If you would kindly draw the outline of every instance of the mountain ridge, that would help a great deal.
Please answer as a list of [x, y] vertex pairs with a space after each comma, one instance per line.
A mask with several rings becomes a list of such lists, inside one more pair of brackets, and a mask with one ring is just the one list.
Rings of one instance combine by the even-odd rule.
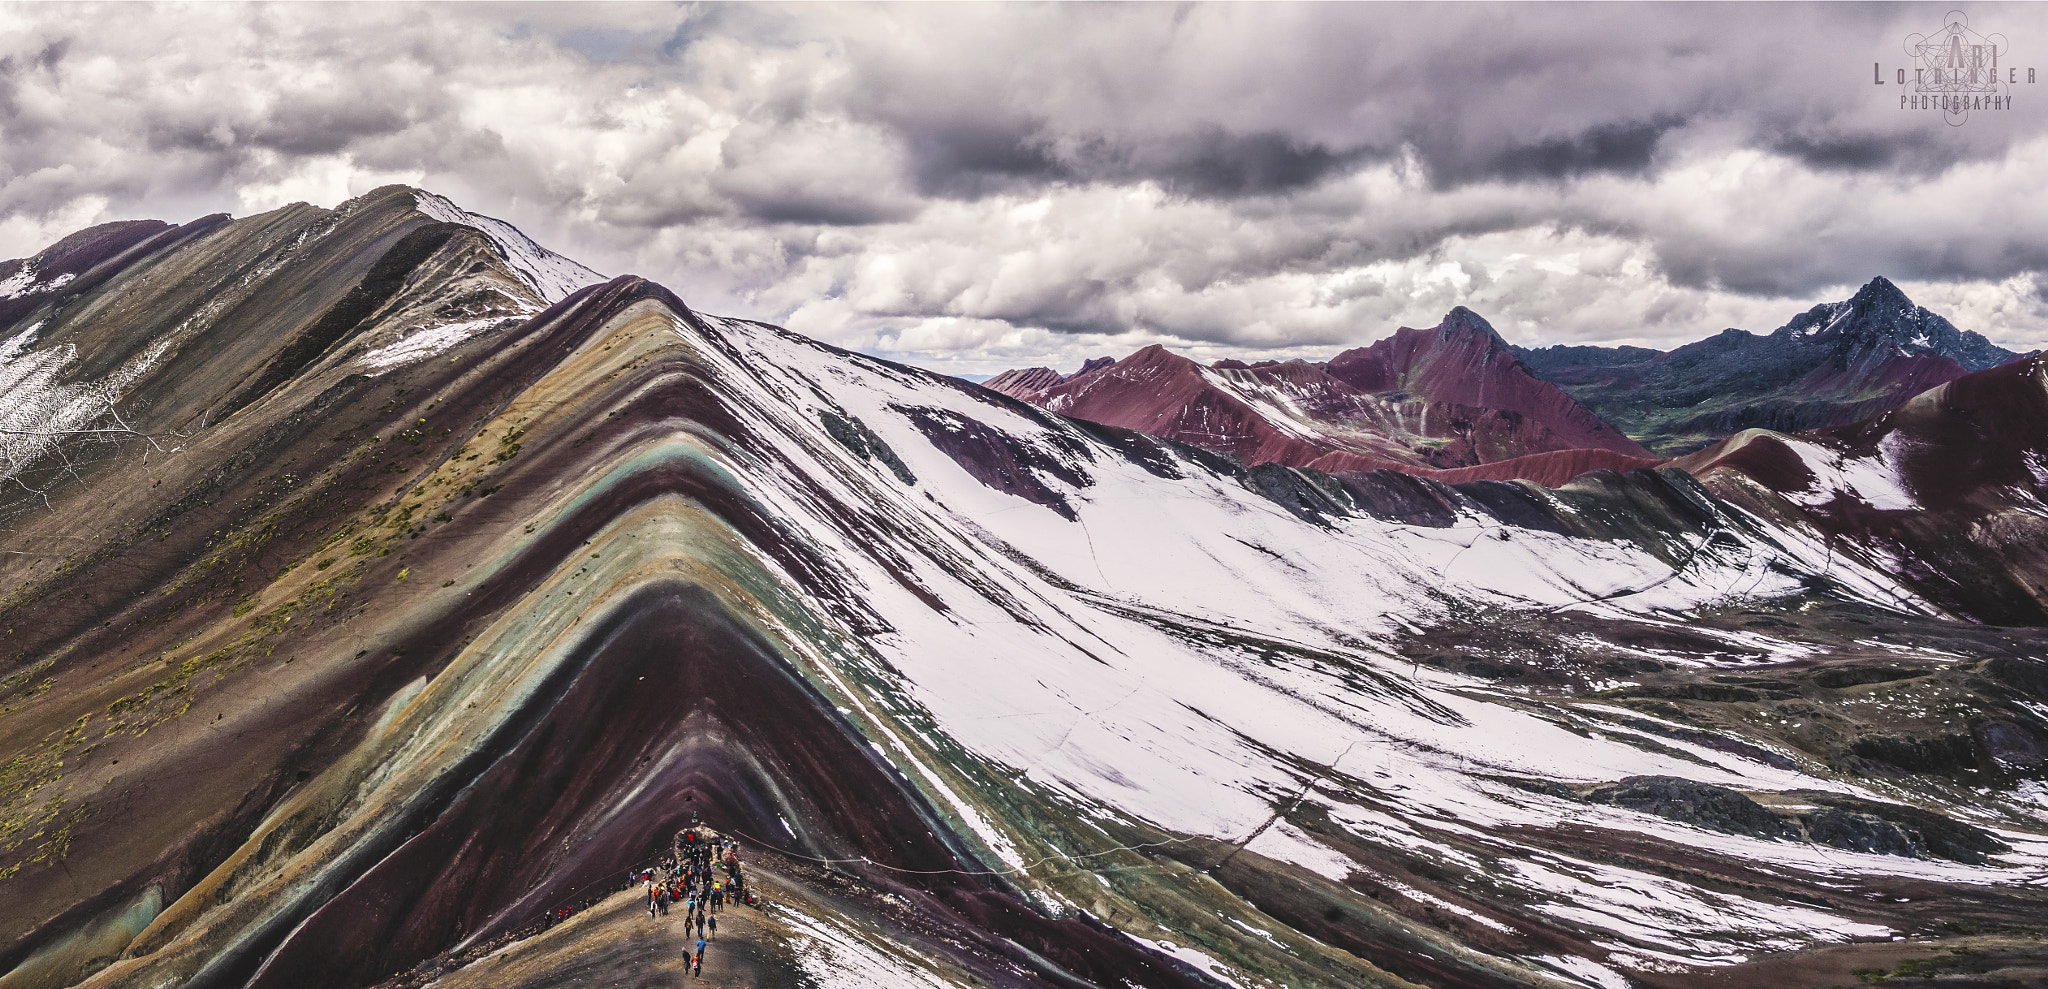
[[1959, 330], [1945, 318], [1913, 303], [1887, 278], [1876, 276], [1845, 302], [1817, 304], [1765, 336], [1733, 328], [1664, 353], [1638, 348], [1561, 347], [1516, 349], [1533, 372], [1557, 383], [1589, 408], [1599, 411], [1662, 453], [1685, 453], [1748, 427], [1797, 432], [1846, 424], [1880, 413], [1940, 383], [2019, 358], [1976, 333]]
[[[90, 420], [9, 469], [36, 487], [0, 495], [1, 761], [12, 767], [0, 820], [0, 978], [27, 985], [359, 987], [424, 980], [536, 989], [575, 972], [619, 981], [657, 979], [681, 945], [630, 883], [699, 814], [742, 838], [748, 876], [774, 903], [718, 942], [705, 975], [823, 984], [855, 975], [887, 986], [1396, 986], [1831, 985], [1919, 950], [2012, 970], [2048, 961], [2038, 937], [1959, 933], [2040, 913], [2047, 822], [2029, 795], [2048, 736], [2028, 712], [2048, 680], [2040, 628], [1994, 626], [2043, 601], [2015, 569], [1996, 595], [1961, 597], [1915, 571], [1955, 564], [1947, 528], [1825, 528], [1815, 511], [1863, 513], [1819, 480], [1770, 487], [1729, 465], [1586, 473], [1557, 487], [1253, 464], [1135, 430], [1064, 417], [996, 392], [756, 323], [695, 312], [672, 290], [627, 274], [548, 299], [496, 236], [423, 212], [406, 189], [222, 222], [22, 316], [44, 325], [0, 363], [59, 362], [36, 389], [93, 385]], [[1956, 496], [1870, 510], [1998, 532], [1963, 562], [1989, 575], [2032, 545], [2014, 523], [2047, 410], [2007, 368], [1948, 386], [1936, 423], [1908, 438], [1944, 448]], [[1147, 366], [1242, 395], [1329, 376], [1307, 365], [1193, 371], [1162, 350]], [[281, 377], [246, 404], [230, 401], [273, 368]]]
[[1434, 328], [1401, 330], [1371, 346], [1345, 351], [1326, 363], [1220, 361], [1206, 368], [1155, 344], [1118, 361], [1091, 359], [1072, 377], [1044, 368], [1013, 370], [987, 380], [984, 386], [1062, 414], [1140, 431], [1230, 454], [1249, 464], [1270, 463], [1340, 469], [1443, 470], [1506, 462], [1550, 465], [1543, 477], [1562, 482], [1555, 472], [1565, 459], [1533, 456], [1582, 449], [1603, 450], [1602, 465], [1641, 465], [1652, 460], [1642, 448], [1601, 421], [1557, 387], [1532, 377], [1483, 318], [1459, 306]]

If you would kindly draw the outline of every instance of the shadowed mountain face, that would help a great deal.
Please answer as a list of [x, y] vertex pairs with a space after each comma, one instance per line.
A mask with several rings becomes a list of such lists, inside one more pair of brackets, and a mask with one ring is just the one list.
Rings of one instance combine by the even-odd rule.
[[1866, 547], [1895, 561], [1892, 565], [1918, 592], [1954, 611], [2003, 624], [2048, 624], [2048, 495], [2048, 362], [2037, 356], [1954, 379], [1887, 412], [1855, 424], [1795, 436], [1748, 430], [1678, 462], [1728, 501], [1782, 518], [1795, 518], [1852, 546]]
[[1460, 306], [1431, 330], [1402, 329], [1369, 347], [1344, 352], [1328, 363], [1223, 361], [1206, 368], [1155, 345], [1120, 361], [1092, 360], [1071, 378], [1045, 368], [1010, 371], [989, 380], [985, 386], [1064, 415], [1143, 432], [1235, 456], [1245, 462], [1339, 470], [1391, 469], [1434, 477], [1444, 470], [1499, 464], [1481, 477], [1527, 478], [1558, 485], [1572, 476], [1563, 469], [1635, 469], [1655, 462], [1642, 448], [1586, 410], [1556, 386], [1531, 376], [1486, 321]]
[[[9, 491], [0, 502], [0, 987], [678, 984], [673, 931], [616, 899], [542, 932], [540, 914], [607, 893], [662, 852], [693, 812], [740, 839], [776, 903], [740, 928], [777, 941], [720, 946], [761, 985], [1297, 986], [1833, 985], [1939, 955], [1986, 977], [2039, 970], [2048, 952], [2021, 919], [2047, 910], [2048, 825], [2042, 807], [2048, 638], [2033, 627], [2041, 601], [2025, 498], [2039, 496], [2040, 370], [1970, 376], [1872, 423], [1817, 437], [1755, 438], [1684, 470], [1593, 471], [1558, 486], [1257, 464], [1145, 432], [1061, 416], [984, 388], [825, 346], [770, 326], [697, 314], [667, 290], [630, 276], [608, 281], [436, 196], [391, 187], [328, 211], [299, 206], [250, 218], [96, 228], [11, 268], [0, 350]], [[1310, 381], [1362, 409], [1387, 402], [1316, 367], [1203, 369], [1154, 351], [1054, 386], [1125, 373], [1240, 394]], [[2006, 582], [1976, 597], [1931, 577], [1945, 525], [1973, 526], [1961, 560]], [[1744, 465], [1771, 444], [1827, 446], [1843, 485]], [[1858, 463], [1897, 461], [1923, 513], [1871, 501]], [[1436, 373], [1415, 358], [1404, 389]]]
[[1970, 372], [1992, 368], [2017, 356], [1913, 303], [1890, 281], [1878, 276], [1846, 302], [1818, 305], [1765, 337], [1734, 329], [1666, 353], [1636, 348], [1558, 347], [1515, 351], [1535, 374], [1562, 385], [1573, 397], [1660, 453], [1679, 455], [1749, 427], [1794, 432], [1848, 424], [1882, 412], [1927, 389]]

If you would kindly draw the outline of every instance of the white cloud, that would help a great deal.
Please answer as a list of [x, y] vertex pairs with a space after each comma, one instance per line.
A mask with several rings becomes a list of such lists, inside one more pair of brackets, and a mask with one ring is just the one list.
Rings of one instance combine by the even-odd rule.
[[[603, 270], [646, 273], [706, 310], [783, 322], [839, 343], [965, 371], [1078, 359], [1160, 341], [1209, 357], [1323, 355], [1470, 305], [1516, 342], [1628, 342], [1668, 347], [1733, 325], [1759, 331], [1884, 273], [1932, 308], [2011, 346], [2042, 343], [2039, 271], [2048, 260], [2048, 193], [2038, 180], [2048, 143], [2030, 107], [1956, 128], [1891, 108], [1863, 66], [1899, 58], [1899, 39], [1921, 26], [1910, 8], [1773, 6], [1767, 31], [1752, 8], [1449, 5], [1412, 7], [640, 6], [442, 6], [110, 8], [0, 6], [0, 256], [26, 255], [71, 229], [104, 219], [258, 211], [301, 199], [325, 206], [390, 180], [429, 186]], [[2048, 11], [2001, 7], [1994, 15], [2009, 36], [2048, 36]]]

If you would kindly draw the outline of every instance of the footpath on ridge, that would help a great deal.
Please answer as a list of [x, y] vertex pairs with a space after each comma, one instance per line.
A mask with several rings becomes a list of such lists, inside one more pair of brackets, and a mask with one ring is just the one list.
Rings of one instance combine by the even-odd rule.
[[728, 902], [718, 909], [716, 938], [709, 937], [700, 974], [692, 975], [688, 963], [699, 935], [683, 901], [672, 901], [666, 914], [649, 915], [646, 871], [674, 876], [656, 865], [637, 868], [607, 885], [609, 890], [579, 901], [562, 919], [547, 920], [459, 957], [434, 959], [378, 989], [510, 989], [545, 986], [668, 989], [801, 989], [819, 984], [821, 975], [834, 984], [916, 987], [976, 984], [975, 976], [913, 946], [925, 938], [903, 925], [920, 926], [856, 878], [818, 864], [750, 846], [743, 869], [745, 887], [757, 897], [754, 905]]

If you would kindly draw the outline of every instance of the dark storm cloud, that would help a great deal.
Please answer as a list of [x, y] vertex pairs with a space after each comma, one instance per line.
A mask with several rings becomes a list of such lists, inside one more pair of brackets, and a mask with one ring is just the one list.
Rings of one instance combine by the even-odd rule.
[[406, 106], [366, 101], [353, 94], [312, 94], [266, 110], [261, 115], [227, 121], [212, 113], [193, 113], [144, 122], [142, 137], [151, 151], [233, 152], [250, 149], [268, 149], [291, 155], [324, 155], [343, 151], [377, 138], [402, 132], [416, 122]]
[[1011, 126], [982, 122], [962, 122], [905, 130], [904, 139], [913, 164], [913, 174], [918, 190], [925, 195], [972, 199], [1008, 192], [1040, 182], [1075, 180], [1079, 175], [1067, 163], [1060, 161], [1041, 134], [1040, 125]]
[[1645, 122], [1621, 122], [1600, 124], [1573, 135], [1548, 138], [1531, 143], [1511, 145], [1494, 150], [1482, 161], [1468, 165], [1449, 156], [1433, 160], [1432, 178], [1441, 186], [1497, 179], [1510, 181], [1567, 179], [1593, 173], [1641, 174], [1649, 170], [1660, 137], [1684, 122], [1676, 116]]
[[862, 226], [903, 219], [906, 211], [859, 195], [840, 196], [824, 193], [806, 196], [782, 190], [764, 192], [734, 191], [731, 196], [747, 217], [767, 223], [778, 224], [840, 226]]
[[1940, 135], [1921, 132], [1832, 134], [1816, 130], [1812, 133], [1787, 136], [1769, 143], [1771, 150], [1790, 156], [1815, 169], [1831, 171], [1898, 173], [1921, 176], [1938, 173], [1957, 164], [1982, 157], [1982, 151], [1939, 140]]
[[[608, 271], [638, 269], [704, 301], [870, 348], [1048, 347], [1136, 333], [1265, 350], [1364, 339], [1463, 302], [1535, 334], [1684, 339], [1732, 322], [1755, 327], [1877, 273], [1951, 293], [2007, 322], [2038, 312], [2048, 207], [2037, 176], [2048, 148], [2034, 91], [2017, 86], [2018, 109], [1956, 126], [1897, 108], [1897, 84], [1872, 82], [1904, 59], [1902, 38], [1939, 24], [1939, 10], [1879, 5], [1205, 5], [692, 6], [0, 7], [0, 255], [21, 254], [94, 219], [264, 210], [300, 198], [327, 205], [387, 181], [419, 183], [521, 224], [542, 240]], [[2048, 39], [2048, 12], [1988, 6], [1972, 17], [2020, 43]]]
[[970, 199], [1012, 192], [1037, 182], [1156, 182], [1176, 192], [1207, 199], [1281, 194], [1308, 186], [1369, 155], [1359, 151], [1340, 151], [1274, 131], [1240, 134], [1209, 126], [1132, 146], [1101, 137], [1063, 142], [1047, 137], [1042, 126], [1023, 128], [971, 124], [910, 131], [904, 135], [914, 162], [918, 190], [928, 195]]
[[1100, 169], [1095, 175], [1113, 180], [1156, 179], [1174, 190], [1205, 197], [1261, 196], [1287, 192], [1314, 184], [1364, 155], [1357, 152], [1341, 152], [1276, 131], [1241, 134], [1214, 128], [1176, 136], [1144, 149], [1141, 153], [1119, 156], [1115, 166]]

